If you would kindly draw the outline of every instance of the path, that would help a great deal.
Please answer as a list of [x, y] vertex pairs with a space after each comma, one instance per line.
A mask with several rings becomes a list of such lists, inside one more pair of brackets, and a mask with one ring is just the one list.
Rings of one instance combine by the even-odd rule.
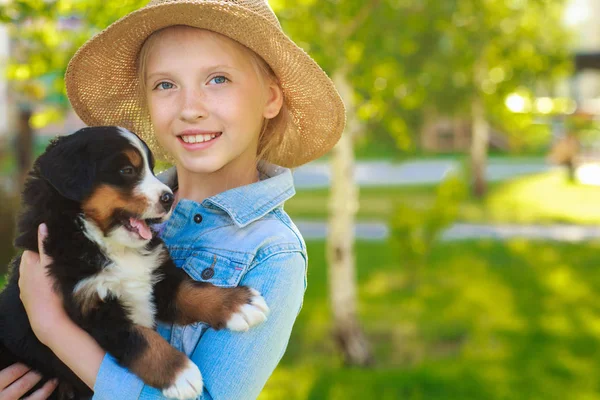
[[[506, 224], [500, 225], [478, 224], [456, 223], [442, 234], [442, 241], [451, 241], [481, 239], [492, 239], [503, 240], [515, 238], [521, 238], [539, 240], [551, 240], [567, 242], [580, 242], [589, 240], [600, 239], [600, 227], [592, 226], [560, 224], [550, 225], [516, 225]], [[361, 222], [356, 224], [355, 233], [357, 239], [371, 241], [385, 241], [391, 232], [385, 224], [378, 222]], [[325, 239], [327, 231], [326, 222], [298, 220], [296, 224], [302, 233], [305, 239]]]
[[[361, 161], [356, 163], [355, 170], [355, 178], [360, 187], [370, 186], [432, 184], [438, 183], [449, 173], [456, 171], [460, 168], [459, 162], [449, 159], [430, 159], [426, 160], [418, 160], [395, 163], [387, 161]], [[486, 172], [488, 181], [500, 181], [528, 174], [545, 172], [555, 167], [546, 164], [540, 159], [527, 159], [520, 161], [501, 159], [491, 159], [487, 167]], [[330, 164], [320, 161], [309, 163], [294, 170], [294, 180], [297, 189], [327, 188], [330, 184]]]

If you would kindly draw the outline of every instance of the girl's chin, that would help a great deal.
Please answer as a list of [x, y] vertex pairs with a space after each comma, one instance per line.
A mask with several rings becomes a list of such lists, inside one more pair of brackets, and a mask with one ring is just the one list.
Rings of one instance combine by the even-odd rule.
[[190, 159], [190, 157], [183, 157], [179, 159], [178, 166], [182, 167], [186, 170], [193, 173], [203, 174], [212, 173], [222, 168], [224, 166], [219, 161], [214, 159], [210, 159], [206, 157], [201, 160], [194, 158]]

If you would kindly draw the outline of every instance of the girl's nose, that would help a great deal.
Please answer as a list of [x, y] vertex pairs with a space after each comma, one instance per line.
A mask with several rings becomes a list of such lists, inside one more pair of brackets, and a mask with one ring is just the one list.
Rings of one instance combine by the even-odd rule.
[[204, 118], [208, 115], [204, 102], [204, 95], [200, 91], [194, 90], [187, 90], [184, 92], [183, 105], [180, 114], [180, 118], [185, 121], [194, 121], [198, 119]]

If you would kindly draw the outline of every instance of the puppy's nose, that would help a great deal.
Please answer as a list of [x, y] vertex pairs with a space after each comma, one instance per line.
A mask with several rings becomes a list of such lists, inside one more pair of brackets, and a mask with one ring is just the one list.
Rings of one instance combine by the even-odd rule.
[[174, 197], [172, 193], [168, 192], [163, 192], [159, 200], [162, 206], [166, 212], [168, 212], [173, 204], [174, 201]]

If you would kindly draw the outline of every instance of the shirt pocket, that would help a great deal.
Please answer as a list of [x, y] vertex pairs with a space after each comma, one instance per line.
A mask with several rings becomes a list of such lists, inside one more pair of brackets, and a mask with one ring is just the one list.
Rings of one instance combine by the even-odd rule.
[[247, 268], [246, 265], [233, 261], [225, 256], [206, 251], [195, 251], [187, 259], [182, 267], [185, 272], [196, 281], [208, 282], [216, 286], [225, 287], [233, 287], [238, 286]]
[[[247, 269], [246, 265], [231, 260], [225, 256], [216, 254], [208, 251], [195, 251], [183, 262], [182, 269], [192, 278], [197, 281], [207, 282], [220, 287], [233, 287], [238, 286], [243, 276]], [[175, 332], [173, 336], [179, 340], [172, 340], [171, 344], [182, 351], [189, 356], [191, 356], [201, 337], [210, 326], [202, 322], [198, 322], [183, 326], [178, 326], [174, 328]], [[208, 273], [205, 271], [213, 269]]]

